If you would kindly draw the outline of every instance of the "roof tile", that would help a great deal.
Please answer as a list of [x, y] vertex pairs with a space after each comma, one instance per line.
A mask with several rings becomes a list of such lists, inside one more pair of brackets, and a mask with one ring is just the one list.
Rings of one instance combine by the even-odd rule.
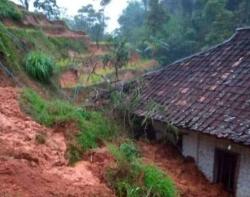
[[149, 73], [144, 76], [144, 87], [142, 91], [142, 103], [135, 113], [143, 116], [146, 112], [146, 104], [149, 100], [153, 100], [163, 105], [167, 113], [167, 117], [162, 117], [161, 114], [156, 114], [154, 118], [174, 123], [178, 127], [187, 128], [216, 136], [220, 138], [226, 138], [242, 144], [250, 145], [250, 29], [246, 28], [238, 30], [236, 34], [229, 40], [208, 50], [178, 61], [159, 70]]

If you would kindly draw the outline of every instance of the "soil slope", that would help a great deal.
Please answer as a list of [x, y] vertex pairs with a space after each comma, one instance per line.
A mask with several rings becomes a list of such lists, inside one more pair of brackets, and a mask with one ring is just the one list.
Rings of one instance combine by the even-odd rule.
[[[18, 89], [11, 87], [0, 87], [0, 196], [44, 197], [57, 196], [63, 197], [66, 196], [83, 196], [90, 197], [94, 196], [107, 197], [112, 197], [113, 193], [101, 181], [96, 174], [91, 169], [96, 165], [88, 160], [80, 162], [74, 167], [69, 167], [65, 158], [66, 145], [63, 133], [57, 133], [51, 129], [46, 128], [40, 125], [22, 113], [19, 107], [18, 100]], [[36, 141], [36, 136], [41, 133], [47, 136], [45, 144], [38, 144]]]

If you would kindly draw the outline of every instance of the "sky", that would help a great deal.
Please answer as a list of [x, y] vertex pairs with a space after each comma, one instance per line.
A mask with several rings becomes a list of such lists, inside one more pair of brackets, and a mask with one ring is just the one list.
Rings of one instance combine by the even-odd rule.
[[[127, 2], [127, 0], [112, 0], [110, 4], [106, 7], [105, 14], [106, 16], [110, 18], [108, 22], [108, 26], [106, 30], [107, 32], [111, 32], [118, 27], [119, 27], [118, 21], [117, 21], [122, 12], [123, 9], [126, 8]], [[74, 16], [77, 12], [77, 10], [81, 8], [81, 6], [89, 4], [93, 4], [95, 6], [94, 7], [98, 8], [100, 1], [101, 0], [57, 0], [58, 7], [59, 6], [67, 9], [66, 10], [67, 15], [72, 16]], [[18, 0], [11, 0], [17, 3], [20, 1]]]

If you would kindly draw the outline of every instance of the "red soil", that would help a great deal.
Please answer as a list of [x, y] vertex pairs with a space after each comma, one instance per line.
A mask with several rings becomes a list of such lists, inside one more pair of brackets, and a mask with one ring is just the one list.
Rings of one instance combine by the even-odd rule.
[[[46, 128], [40, 125], [22, 113], [19, 107], [18, 100], [18, 94], [16, 88], [6, 87], [0, 87], [0, 196], [44, 197], [55, 196], [84, 196], [88, 197], [90, 196], [111, 197], [114, 195], [99, 178], [98, 174], [95, 170], [92, 174], [91, 169], [99, 163], [84, 161], [80, 162], [73, 167], [67, 166], [67, 161], [64, 156], [66, 149], [66, 140], [63, 133], [54, 132], [53, 129]], [[38, 133], [42, 133], [47, 136], [45, 144], [38, 144], [35, 139]]]
[[170, 176], [174, 181], [176, 185], [179, 190], [180, 196], [187, 197], [229, 197], [229, 194], [224, 191], [219, 185], [210, 183], [205, 177], [198, 169], [194, 163], [195, 162], [185, 160], [177, 151], [175, 148], [169, 145], [150, 144], [142, 142], [138, 142], [141, 149], [145, 162], [150, 163], [154, 163]]
[[60, 85], [62, 88], [73, 87], [78, 83], [78, 71], [76, 70], [69, 70], [65, 72], [60, 76]]

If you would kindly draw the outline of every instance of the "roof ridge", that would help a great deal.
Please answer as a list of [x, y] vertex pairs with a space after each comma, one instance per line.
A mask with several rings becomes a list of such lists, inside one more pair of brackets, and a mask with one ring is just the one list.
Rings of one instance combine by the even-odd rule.
[[250, 26], [244, 26], [246, 27], [241, 27], [236, 29], [236, 32], [243, 31], [247, 31], [245, 30], [250, 31]]

